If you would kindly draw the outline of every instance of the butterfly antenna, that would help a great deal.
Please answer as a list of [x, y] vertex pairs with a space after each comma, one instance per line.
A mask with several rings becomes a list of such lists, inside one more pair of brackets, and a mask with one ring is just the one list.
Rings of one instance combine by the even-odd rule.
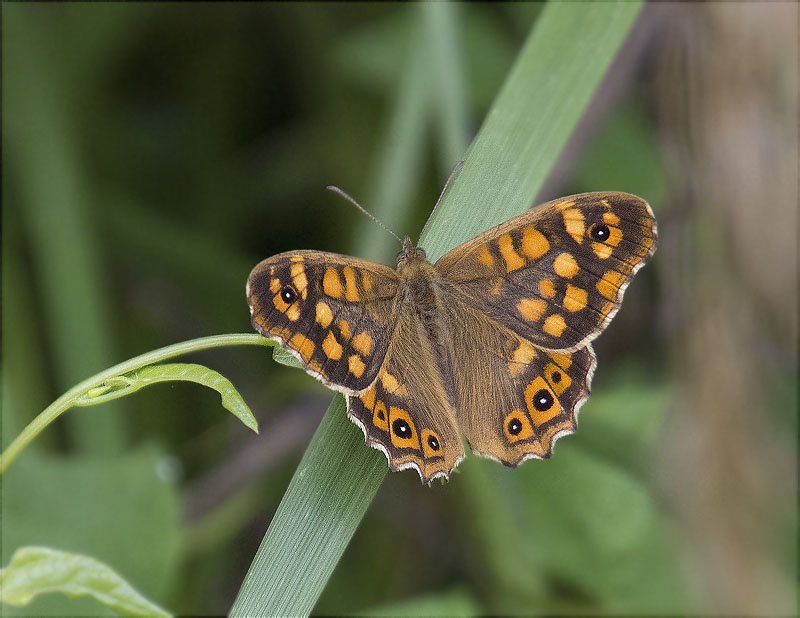
[[433, 209], [426, 222], [420, 235], [420, 239], [423, 235], [445, 195], [455, 177], [463, 165], [464, 161], [462, 160], [456, 164], [447, 180]]
[[347, 200], [356, 207], [364, 214], [374, 221], [377, 225], [389, 233], [402, 244], [402, 239], [396, 234], [392, 230], [376, 217], [359, 204], [355, 199], [338, 187], [333, 185], [330, 185], [325, 188], [339, 195]]

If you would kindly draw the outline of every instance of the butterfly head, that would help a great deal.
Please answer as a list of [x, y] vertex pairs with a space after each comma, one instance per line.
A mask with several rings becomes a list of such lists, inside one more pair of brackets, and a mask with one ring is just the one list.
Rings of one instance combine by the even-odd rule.
[[406, 264], [410, 261], [418, 260], [427, 261], [424, 249], [416, 247], [409, 237], [406, 236], [402, 242], [402, 251], [397, 256], [397, 265], [398, 269]]

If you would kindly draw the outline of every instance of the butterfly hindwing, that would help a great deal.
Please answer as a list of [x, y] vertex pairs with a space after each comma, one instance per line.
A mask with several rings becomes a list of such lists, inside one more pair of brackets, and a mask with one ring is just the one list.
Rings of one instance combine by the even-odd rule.
[[[589, 394], [595, 363], [595, 357], [590, 345], [573, 352], [545, 351], [474, 309], [457, 302], [448, 306], [446, 319], [451, 347], [452, 364], [460, 369], [452, 375], [458, 425], [475, 453], [515, 466], [529, 458], [546, 458], [550, 456], [555, 441], [558, 437], [574, 432], [577, 427], [577, 412]], [[482, 357], [481, 363], [470, 363], [469, 358]]]
[[335, 254], [311, 251], [299, 251], [279, 254], [263, 261], [254, 268], [248, 280], [247, 293], [253, 326], [264, 336], [276, 340], [301, 360], [307, 372], [333, 388], [348, 393], [360, 392], [370, 386], [382, 365], [395, 325], [395, 302], [399, 280], [396, 272], [384, 266]]
[[411, 467], [418, 472], [423, 483], [438, 477], [448, 478], [452, 470], [463, 458], [464, 452], [453, 409], [434, 350], [418, 317], [411, 311], [401, 311], [398, 326], [387, 353], [385, 362], [373, 386], [361, 395], [348, 397], [348, 415], [363, 431], [368, 444], [384, 452], [392, 470], [399, 470]]
[[466, 303], [540, 347], [553, 350], [574, 350], [584, 347], [600, 333], [619, 308], [625, 288], [635, 273], [655, 251], [656, 235], [655, 220], [647, 202], [635, 196], [622, 193], [590, 193], [563, 198], [537, 207], [478, 236], [448, 253], [436, 263], [437, 270], [454, 285], [455, 292]]

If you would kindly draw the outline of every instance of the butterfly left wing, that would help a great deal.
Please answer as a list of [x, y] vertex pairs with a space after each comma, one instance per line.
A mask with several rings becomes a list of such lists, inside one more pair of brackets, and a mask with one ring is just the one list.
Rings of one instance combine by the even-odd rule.
[[363, 430], [367, 444], [382, 451], [386, 455], [391, 471], [415, 468], [424, 484], [440, 476], [447, 479], [452, 471], [464, 457], [464, 450], [455, 419], [447, 379], [437, 363], [437, 353], [418, 315], [409, 308], [398, 311], [398, 325], [389, 345], [385, 361], [373, 386], [361, 395], [348, 397], [348, 416]]
[[276, 255], [256, 265], [248, 280], [247, 295], [254, 327], [264, 336], [276, 340], [300, 359], [307, 372], [347, 396], [348, 415], [362, 430], [369, 445], [384, 452], [393, 471], [413, 467], [425, 483], [439, 476], [446, 478], [465, 454], [455, 422], [451, 403], [436, 362], [435, 352], [417, 315], [408, 305], [404, 306], [398, 274], [389, 268], [354, 258], [316, 251], [299, 251]]
[[657, 236], [655, 218], [645, 200], [629, 194], [609, 192], [580, 194], [546, 203], [481, 234], [446, 254], [436, 264], [436, 268], [453, 286], [454, 292], [467, 305], [490, 316], [493, 320], [544, 349], [573, 351], [583, 348], [605, 328], [620, 306], [625, 288], [637, 271], [655, 251]]
[[246, 289], [253, 327], [264, 336], [277, 341], [299, 359], [308, 373], [332, 388], [348, 394], [362, 392], [373, 383], [383, 363], [395, 326], [396, 297], [399, 283], [397, 273], [388, 267], [357, 259], [330, 253], [314, 251], [297, 251], [278, 254], [259, 263], [250, 274]]

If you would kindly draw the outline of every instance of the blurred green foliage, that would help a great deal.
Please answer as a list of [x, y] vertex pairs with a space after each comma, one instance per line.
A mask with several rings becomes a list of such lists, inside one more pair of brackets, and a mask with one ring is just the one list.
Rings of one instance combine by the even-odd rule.
[[[121, 574], [149, 599], [165, 598], [176, 576], [180, 558], [180, 521], [178, 496], [173, 487], [157, 474], [164, 450], [151, 445], [137, 448], [115, 457], [88, 456], [69, 458], [25, 454], [3, 477], [3, 565], [7, 565], [13, 552], [21, 546], [40, 545], [87, 555], [117, 567]], [[59, 595], [44, 595], [24, 609], [3, 607], [6, 614], [45, 615], [81, 614], [93, 615], [104, 609], [95, 602], [84, 598], [68, 601]]]
[[[524, 3], [452, 5], [450, 27], [462, 72], [463, 112], [448, 116], [448, 101], [431, 101], [425, 88], [412, 89], [420, 23], [442, 18], [425, 5], [365, 4], [3, 4], [2, 439], [4, 447], [45, 406], [78, 381], [126, 358], [185, 339], [250, 329], [243, 284], [254, 263], [279, 251], [306, 247], [349, 253], [390, 262], [396, 248], [388, 236], [323, 187], [337, 183], [402, 235], [416, 236], [463, 146], [458, 133], [474, 134], [542, 6]], [[644, 53], [641, 38], [623, 52], [611, 72], [628, 74], [598, 93], [593, 123], [581, 127], [556, 193], [611, 189], [636, 192], [652, 202], [661, 223], [662, 248], [626, 295], [625, 306], [598, 345], [599, 370], [577, 434], [560, 442], [553, 458], [513, 470], [470, 456], [448, 486], [423, 489], [412, 471], [388, 476], [315, 608], [320, 614], [683, 613], [725, 607], [695, 579], [705, 563], [694, 554], [685, 514], [700, 508], [664, 489], [665, 460], [682, 458], [682, 444], [697, 437], [669, 426], [688, 380], [683, 350], [672, 343], [687, 316], [663, 290], [683, 289], [687, 266], [670, 260], [670, 249], [709, 230], [674, 196], [681, 195], [665, 163], [651, 81], [659, 63]], [[160, 386], [101, 407], [74, 410], [39, 438], [2, 478], [2, 565], [23, 544], [47, 545], [101, 559], [150, 599], [182, 615], [227, 613], [263, 534], [330, 397], [304, 373], [274, 364], [264, 350], [237, 348], [193, 357], [234, 381], [260, 421], [261, 436], [254, 436], [219, 406], [219, 395], [193, 385]], [[781, 335], [757, 341], [769, 350], [770, 410], [783, 429], [759, 444], [782, 462], [794, 452], [786, 433], [796, 432], [796, 367], [780, 344]], [[775, 537], [763, 551], [777, 587], [794, 569], [796, 524], [792, 505], [761, 516]], [[30, 615], [97, 614], [106, 611], [91, 600], [49, 596], [18, 612]], [[710, 451], [691, 481], [724, 466]], [[748, 504], [740, 501], [709, 515], [732, 518]], [[714, 255], [725, 260], [724, 241]]]

